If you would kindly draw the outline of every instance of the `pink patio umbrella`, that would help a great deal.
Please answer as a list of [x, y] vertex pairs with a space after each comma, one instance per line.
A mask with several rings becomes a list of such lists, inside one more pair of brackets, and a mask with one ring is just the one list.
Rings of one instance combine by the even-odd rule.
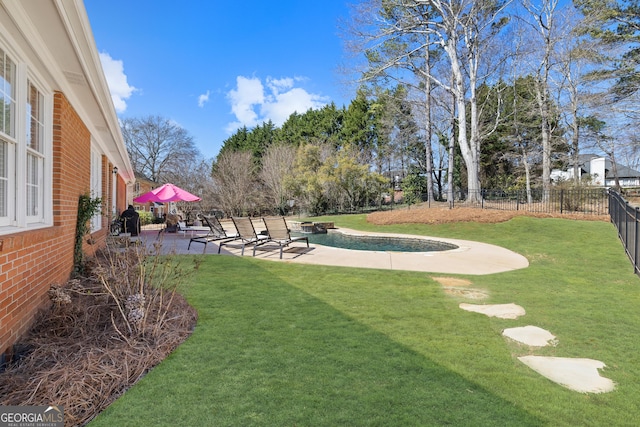
[[170, 183], [168, 183], [141, 195], [133, 200], [134, 202], [139, 203], [156, 202], [161, 203], [181, 201], [186, 201], [190, 202], [195, 201], [200, 201], [201, 198], [186, 191]]

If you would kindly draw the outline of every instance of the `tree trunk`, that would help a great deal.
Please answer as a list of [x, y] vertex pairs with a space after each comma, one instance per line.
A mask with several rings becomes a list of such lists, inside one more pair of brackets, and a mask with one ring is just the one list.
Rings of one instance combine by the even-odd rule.
[[480, 200], [480, 193], [479, 170], [477, 162], [477, 157], [475, 153], [476, 147], [472, 147], [467, 139], [465, 93], [464, 81], [455, 46], [451, 38], [445, 47], [451, 62], [452, 74], [455, 82], [452, 88], [456, 100], [457, 114], [458, 144], [467, 169], [467, 184], [469, 193], [468, 202], [476, 202]]
[[548, 118], [549, 114], [548, 109], [548, 101], [547, 90], [545, 82], [538, 80], [536, 83], [536, 97], [541, 117], [542, 156], [542, 165], [543, 171], [542, 175], [543, 193], [543, 197], [546, 202], [550, 189], [550, 165], [551, 153], [550, 128]]
[[[426, 162], [427, 186], [428, 199], [429, 207], [433, 198], [433, 159], [431, 142], [432, 136], [431, 109], [431, 96], [432, 86], [431, 79], [427, 77], [425, 86], [426, 104], [425, 103], [426, 126], [425, 148]], [[429, 49], [429, 44], [428, 42], [425, 51], [425, 58], [427, 75], [431, 74], [430, 54]]]
[[468, 184], [469, 194], [470, 192], [469, 201], [477, 202], [481, 199], [480, 172], [480, 143], [479, 120], [476, 91], [476, 77], [474, 72], [470, 72], [470, 89], [471, 97], [469, 101], [470, 107], [470, 126], [471, 124], [469, 147], [470, 145], [471, 162], [473, 166], [472, 171], [468, 169], [469, 174], [473, 173], [475, 179], [473, 182], [469, 179]]
[[[614, 177], [614, 187], [617, 192], [620, 193], [621, 189], [621, 185], [620, 185], [617, 167], [617, 161], [615, 157], [615, 154], [613, 150], [610, 151], [606, 153], [609, 157], [611, 159], [612, 165], [612, 173]], [[605, 172], [605, 177], [603, 177], [603, 183], [606, 184], [606, 174]]]
[[580, 183], [580, 165], [578, 164], [579, 160], [579, 134], [578, 111], [578, 99], [577, 90], [574, 86], [572, 89], [572, 97], [571, 101], [572, 111], [572, 119], [571, 127], [573, 132], [571, 141], [572, 151], [572, 157], [574, 176], [574, 183], [577, 187]]
[[526, 185], [527, 203], [530, 204], [532, 203], [531, 186], [531, 179], [530, 166], [526, 149], [521, 142], [520, 146], [522, 147], [522, 158], [525, 171]]
[[548, 198], [551, 185], [550, 173], [551, 157], [551, 133], [549, 119], [550, 115], [549, 106], [549, 75], [552, 67], [551, 60], [555, 42], [553, 38], [555, 22], [554, 13], [559, 0], [543, 0], [538, 13], [530, 4], [525, 5], [536, 19], [539, 27], [539, 32], [544, 42], [544, 55], [537, 73], [536, 80], [536, 98], [539, 106], [541, 118], [542, 148], [543, 153], [542, 164], [542, 174], [543, 196], [545, 202]]
[[447, 189], [448, 187], [447, 197], [448, 203], [450, 208], [453, 208], [454, 198], [454, 185], [453, 181], [454, 169], [454, 163], [455, 141], [455, 117], [452, 117], [452, 123], [451, 132], [449, 137], [448, 156], [448, 170]]
[[[454, 198], [454, 188], [453, 183], [454, 167], [455, 137], [456, 115], [456, 103], [455, 98], [452, 93], [451, 118], [451, 128], [449, 137], [448, 154], [448, 169], [447, 184], [448, 190], [447, 197], [449, 208], [453, 208]], [[453, 81], [453, 75], [452, 78]]]

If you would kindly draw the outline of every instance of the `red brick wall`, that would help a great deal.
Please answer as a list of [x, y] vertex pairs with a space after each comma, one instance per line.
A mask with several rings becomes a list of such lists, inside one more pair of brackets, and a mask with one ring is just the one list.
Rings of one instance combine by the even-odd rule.
[[[30, 326], [39, 309], [48, 304], [47, 292], [51, 284], [61, 284], [67, 281], [73, 269], [73, 258], [78, 200], [80, 195], [90, 192], [91, 137], [90, 133], [64, 95], [57, 92], [54, 97], [53, 142], [53, 226], [42, 229], [0, 236], [0, 321], [0, 354], [6, 352]], [[90, 254], [103, 241], [106, 234], [106, 227], [93, 235], [98, 245], [85, 243], [85, 248]]]
[[120, 213], [127, 208], [128, 204], [127, 203], [127, 186], [125, 182], [118, 176], [117, 185], [117, 198], [116, 202], [117, 208], [117, 212]]

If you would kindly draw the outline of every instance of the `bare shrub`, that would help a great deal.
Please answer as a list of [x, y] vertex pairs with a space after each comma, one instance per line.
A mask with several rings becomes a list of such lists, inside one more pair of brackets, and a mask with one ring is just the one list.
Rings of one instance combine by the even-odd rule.
[[[95, 273], [103, 288], [111, 297], [117, 308], [113, 313], [112, 324], [121, 337], [126, 340], [138, 336], [145, 336], [152, 339], [164, 328], [167, 321], [167, 310], [176, 294], [176, 289], [186, 279], [185, 260], [172, 255], [162, 256], [148, 256], [146, 245], [131, 245], [126, 247], [124, 251], [107, 250], [104, 254], [105, 262], [95, 269]], [[195, 258], [197, 264], [201, 259]]]
[[190, 265], [174, 256], [161, 256], [146, 253], [145, 247], [130, 246], [123, 249], [105, 251], [93, 260], [86, 276], [69, 281], [63, 286], [52, 286], [49, 293], [52, 303], [49, 309], [43, 312], [33, 328], [16, 347], [22, 349], [24, 353], [0, 375], [0, 405], [63, 405], [65, 412], [65, 426], [84, 425], [106, 407], [170, 353], [191, 334], [195, 325], [197, 314], [176, 291], [180, 285], [184, 284], [197, 265]]

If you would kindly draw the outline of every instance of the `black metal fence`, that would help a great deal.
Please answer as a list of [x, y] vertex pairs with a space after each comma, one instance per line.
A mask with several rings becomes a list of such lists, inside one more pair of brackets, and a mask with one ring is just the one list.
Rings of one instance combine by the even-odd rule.
[[626, 252], [633, 264], [635, 273], [640, 275], [640, 244], [639, 240], [640, 236], [640, 229], [639, 225], [640, 217], [640, 208], [630, 205], [617, 191], [609, 190], [609, 212], [612, 222], [617, 228], [619, 237], [622, 242]]
[[[422, 194], [420, 202], [426, 203], [428, 207], [447, 204], [451, 207], [462, 205], [475, 208], [505, 210], [519, 210], [540, 213], [583, 214], [592, 215], [608, 215], [608, 191], [603, 188], [586, 188], [584, 189], [552, 189], [545, 192], [541, 189], [534, 189], [530, 191], [481, 190], [475, 193], [467, 190], [459, 190], [454, 193], [454, 199], [450, 201], [429, 201], [426, 193]], [[365, 213], [382, 210], [394, 209], [394, 205], [403, 205], [404, 201], [401, 196], [393, 202], [386, 200], [382, 202], [371, 200], [364, 206], [359, 206], [353, 209], [347, 209], [343, 206], [327, 206], [324, 210], [324, 214], [361, 213]]]
[[450, 204], [451, 206], [462, 203], [466, 206], [478, 207], [484, 209], [515, 210], [522, 210], [530, 212], [547, 213], [608, 215], [608, 197], [607, 190], [603, 188], [589, 188], [587, 189], [553, 189], [545, 191], [541, 189], [536, 189], [529, 192], [523, 191], [484, 190], [474, 193], [467, 191], [459, 191], [455, 193], [455, 198]]

